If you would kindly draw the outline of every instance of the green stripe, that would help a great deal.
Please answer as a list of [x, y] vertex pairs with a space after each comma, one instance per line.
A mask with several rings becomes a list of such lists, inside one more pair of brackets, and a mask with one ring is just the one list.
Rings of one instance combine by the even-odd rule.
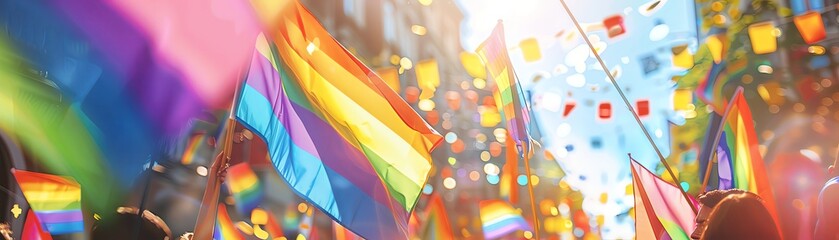
[[680, 226], [674, 222], [664, 219], [659, 217], [659, 221], [660, 221], [665, 230], [672, 240], [690, 240], [690, 238]]
[[46, 211], [67, 210], [76, 210], [81, 209], [81, 205], [79, 201], [69, 203], [65, 201], [42, 201], [40, 202], [33, 202], [29, 204], [31, 208], [36, 211]]
[[374, 169], [387, 187], [391, 197], [399, 202], [406, 211], [410, 212], [414, 207], [420, 194], [421, 186], [416, 184], [398, 170], [394, 168], [373, 151], [362, 144], [360, 144], [364, 153], [367, 157]]

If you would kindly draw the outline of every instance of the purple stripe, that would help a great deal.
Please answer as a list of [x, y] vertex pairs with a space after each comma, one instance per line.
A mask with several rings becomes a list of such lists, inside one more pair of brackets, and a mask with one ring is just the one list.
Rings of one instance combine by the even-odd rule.
[[194, 90], [185, 85], [182, 81], [186, 77], [158, 55], [150, 44], [147, 36], [141, 29], [120, 15], [120, 11], [101, 1], [92, 0], [65, 1], [61, 0], [46, 1], [54, 6], [68, 18], [89, 41], [91, 46], [97, 49], [110, 63], [110, 67], [116, 70], [124, 84], [125, 89], [129, 89], [134, 98], [147, 117], [165, 132], [174, 132], [180, 130], [190, 117], [196, 116], [204, 105]]
[[[247, 84], [262, 95], [272, 106], [273, 116], [280, 120], [288, 132], [294, 144], [307, 152], [320, 159], [328, 167], [345, 178], [378, 202], [384, 205], [395, 204], [396, 208], [405, 212], [401, 204], [392, 201], [373, 167], [365, 155], [357, 148], [351, 144], [328, 123], [307, 109], [292, 101], [288, 97], [283, 91], [279, 75], [267, 60], [256, 52], [253, 60], [259, 63], [251, 66]], [[314, 142], [318, 143], [317, 147]]]
[[55, 223], [70, 222], [83, 221], [83, 216], [81, 210], [65, 210], [61, 211], [36, 211], [35, 213], [39, 220], [44, 224]]

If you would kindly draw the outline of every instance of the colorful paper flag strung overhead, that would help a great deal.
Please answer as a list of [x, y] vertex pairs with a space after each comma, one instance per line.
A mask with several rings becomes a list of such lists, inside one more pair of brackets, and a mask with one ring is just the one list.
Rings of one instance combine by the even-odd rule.
[[631, 163], [631, 169], [633, 180], [633, 190], [635, 202], [635, 216], [636, 238], [641, 239], [682, 239], [686, 240], [690, 239], [689, 235], [694, 231], [695, 225], [694, 219], [695, 215], [690, 204], [696, 204], [692, 198], [690, 203], [684, 198], [679, 188], [661, 179], [645, 168], [632, 158]]
[[83, 215], [81, 209], [81, 188], [79, 184], [71, 178], [48, 174], [13, 169], [12, 172], [31, 209], [47, 231], [53, 235], [76, 233], [84, 231]]
[[482, 227], [485, 239], [492, 239], [499, 238], [516, 231], [531, 231], [531, 227], [529, 225], [520, 214], [516, 212], [514, 208], [507, 202], [500, 200], [484, 200], [479, 203], [480, 218], [482, 222]]
[[539, 43], [536, 38], [528, 38], [520, 42], [519, 47], [521, 50], [524, 58], [526, 62], [533, 62], [538, 61], [542, 57], [540, 48]]
[[673, 55], [672, 59], [673, 63], [673, 66], [685, 69], [688, 69], [694, 66], [694, 60], [693, 56], [688, 49], [687, 43], [682, 45], [676, 46], [671, 49]]
[[809, 44], [813, 44], [822, 40], [826, 38], [825, 26], [823, 21], [822, 16], [819, 12], [813, 11], [809, 11], [801, 15], [798, 15], [793, 18], [794, 23], [801, 35], [801, 36], [805, 43]]
[[295, 192], [341, 224], [365, 238], [380, 239], [406, 238], [409, 214], [414, 208], [431, 168], [430, 152], [443, 138], [435, 131], [379, 77], [341, 46], [299, 2], [276, 5], [271, 1], [255, 1], [254, 7], [268, 26], [277, 31], [269, 35], [271, 43], [260, 37], [241, 97], [236, 117], [266, 141], [272, 161], [278, 172]]
[[608, 17], [603, 20], [603, 24], [607, 30], [607, 34], [609, 38], [614, 38], [622, 35], [626, 33], [626, 28], [624, 24], [624, 20], [622, 15], [615, 15]]
[[425, 60], [418, 63], [415, 68], [418, 85], [422, 91], [419, 97], [421, 99], [429, 99], [434, 96], [436, 89], [440, 84], [440, 77], [438, 65], [436, 60], [430, 59], [432, 60]]
[[262, 187], [257, 176], [253, 171], [247, 162], [243, 162], [230, 167], [227, 172], [227, 181], [225, 181], [227, 187], [234, 198], [237, 211], [242, 214], [250, 213], [261, 203], [263, 195]]
[[745, 190], [759, 195], [765, 202], [767, 207], [775, 222], [777, 223], [779, 219], [771, 186], [765, 169], [764, 162], [758, 149], [758, 142], [750, 109], [744, 97], [742, 88], [738, 88], [729, 104], [729, 109], [724, 113], [721, 126], [722, 130], [722, 135], [725, 139], [720, 139], [718, 147], [723, 149], [723, 152], [730, 155], [717, 157], [727, 157], [731, 163], [731, 170], [733, 179], [731, 184], [733, 188]]
[[749, 26], [748, 28], [748, 32], [751, 43], [752, 49], [755, 54], [765, 54], [775, 52], [777, 48], [777, 42], [776, 37], [774, 33], [775, 27], [771, 21], [756, 23]]
[[494, 82], [497, 89], [493, 91], [499, 111], [505, 117], [507, 128], [514, 140], [518, 146], [530, 147], [531, 136], [529, 128], [530, 120], [530, 107], [523, 92], [519, 82], [516, 78], [515, 72], [509, 58], [504, 37], [503, 24], [499, 21], [495, 28], [489, 37], [480, 45], [476, 51], [486, 64], [488, 74]]

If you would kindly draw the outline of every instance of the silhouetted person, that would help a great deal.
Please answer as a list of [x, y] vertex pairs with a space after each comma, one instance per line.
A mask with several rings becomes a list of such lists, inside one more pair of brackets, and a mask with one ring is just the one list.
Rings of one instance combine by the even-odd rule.
[[839, 174], [836, 168], [839, 161], [839, 154], [832, 165], [828, 169], [828, 173], [832, 178], [826, 182], [819, 195], [817, 209], [817, 219], [814, 238], [818, 240], [827, 239], [839, 239], [839, 208], [834, 204], [839, 202]]
[[[123, 239], [166, 240], [172, 239], [171, 231], [166, 223], [157, 216], [147, 210], [145, 210], [142, 216], [142, 220], [138, 222], [138, 211], [136, 208], [124, 207], [117, 208], [117, 213], [108, 219], [103, 219], [96, 222], [92, 228], [91, 233], [91, 239], [98, 240]], [[140, 223], [140, 227], [139, 232], [137, 229], [138, 223]]]
[[700, 207], [696, 216], [695, 221], [697, 226], [693, 232], [690, 237], [693, 239], [700, 239], [702, 235], [706, 229], [708, 220], [710, 215], [713, 210], [724, 198], [734, 194], [741, 194], [746, 192], [739, 189], [731, 189], [729, 190], [714, 190], [703, 194], [699, 196]]
[[708, 218], [706, 229], [702, 235], [701, 239], [725, 240], [730, 239], [746, 240], [750, 239], [771, 240], [782, 239], [777, 226], [761, 198], [754, 193], [746, 192], [747, 193], [734, 194], [724, 198], [714, 209]]

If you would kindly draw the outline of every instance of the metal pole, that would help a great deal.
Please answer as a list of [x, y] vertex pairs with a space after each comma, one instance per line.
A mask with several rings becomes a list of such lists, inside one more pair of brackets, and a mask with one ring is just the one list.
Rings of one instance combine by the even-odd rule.
[[[626, 106], [632, 114], [641, 129], [659, 157], [660, 161], [666, 169], [670, 176], [674, 181], [678, 181], [675, 175], [659, 149], [644, 126], [639, 117], [618, 84], [599, 54], [598, 54], [593, 45], [575, 17], [568, 7], [564, 0], [560, 0], [561, 3], [576, 27], [580, 34], [588, 45], [590, 49], [595, 56], [604, 71], [609, 78], [624, 102]], [[691, 201], [685, 190], [680, 187], [678, 187], [683, 196], [687, 202], [691, 202]], [[696, 214], [697, 212], [696, 207], [691, 204], [691, 208]]]

